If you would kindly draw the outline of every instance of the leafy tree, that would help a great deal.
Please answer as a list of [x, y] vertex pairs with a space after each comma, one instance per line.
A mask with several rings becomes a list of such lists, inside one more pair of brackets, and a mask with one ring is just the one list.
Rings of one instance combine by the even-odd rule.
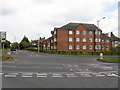
[[21, 49], [28, 48], [32, 45], [31, 44], [29, 40], [26, 36], [24, 36], [20, 43], [20, 47]]
[[3, 47], [3, 43], [4, 43], [4, 48], [10, 48], [10, 43], [11, 45], [10, 41], [6, 40], [4, 41], [6, 42], [3, 42], [2, 41], [2, 45]]
[[17, 42], [13, 43], [12, 42], [11, 46], [17, 49], [19, 48], [19, 43]]

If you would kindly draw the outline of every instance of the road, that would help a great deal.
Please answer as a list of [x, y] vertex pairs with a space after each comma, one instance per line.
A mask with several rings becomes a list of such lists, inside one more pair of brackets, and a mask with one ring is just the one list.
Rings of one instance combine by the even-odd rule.
[[18, 50], [16, 54], [16, 52], [12, 52], [12, 56], [14, 57], [15, 61], [7, 62], [3, 62], [2, 65], [2, 71], [0, 74], [0, 75], [2, 78], [2, 87], [5, 88], [117, 88], [118, 86], [118, 76], [119, 78], [118, 71], [118, 64], [116, 63], [105, 63], [96, 61], [96, 58], [99, 56], [85, 56], [65, 55], [61, 55], [49, 54], [33, 52], [32, 51]]

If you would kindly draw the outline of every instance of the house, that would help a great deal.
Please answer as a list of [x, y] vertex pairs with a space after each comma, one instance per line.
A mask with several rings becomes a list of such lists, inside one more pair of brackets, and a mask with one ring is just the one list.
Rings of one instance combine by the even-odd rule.
[[116, 37], [112, 32], [110, 33], [108, 33], [108, 35], [111, 39], [112, 43], [112, 47], [116, 47], [116, 46], [120, 45], [120, 38]]
[[112, 45], [112, 41], [110, 37], [109, 37], [107, 33], [102, 33], [102, 51], [109, 51], [111, 49]]

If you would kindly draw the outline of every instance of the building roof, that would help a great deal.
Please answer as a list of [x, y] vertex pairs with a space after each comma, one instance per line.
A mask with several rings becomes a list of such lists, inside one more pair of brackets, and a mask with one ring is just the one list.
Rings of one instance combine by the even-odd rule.
[[102, 39], [106, 40], [111, 39], [108, 35], [109, 34], [102, 33]]
[[[79, 23], [68, 23], [68, 24], [63, 26], [59, 28], [55, 28], [55, 31], [57, 29], [58, 30], [62, 29], [69, 30], [74, 30], [81, 24], [88, 30], [93, 31], [95, 31], [98, 27], [93, 24]], [[100, 29], [99, 28], [99, 30], [100, 30]]]
[[111, 40], [114, 41], [120, 41], [120, 38], [116, 37], [111, 31]]

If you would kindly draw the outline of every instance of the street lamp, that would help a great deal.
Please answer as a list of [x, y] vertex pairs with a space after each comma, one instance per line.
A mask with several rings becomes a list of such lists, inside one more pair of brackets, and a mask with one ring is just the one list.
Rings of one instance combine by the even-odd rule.
[[[39, 52], [39, 46], [40, 48], [39, 42], [39, 38], [38, 41], [38, 54]], [[38, 35], [39, 35], [39, 34], [38, 33]]]
[[[100, 54], [100, 45], [101, 47], [100, 42], [100, 35], [98, 35], [99, 44], [98, 55]], [[102, 17], [101, 19], [97, 21], [97, 28], [98, 26], [97, 31], [99, 28], [99, 22], [103, 19], [105, 19], [105, 17]]]

